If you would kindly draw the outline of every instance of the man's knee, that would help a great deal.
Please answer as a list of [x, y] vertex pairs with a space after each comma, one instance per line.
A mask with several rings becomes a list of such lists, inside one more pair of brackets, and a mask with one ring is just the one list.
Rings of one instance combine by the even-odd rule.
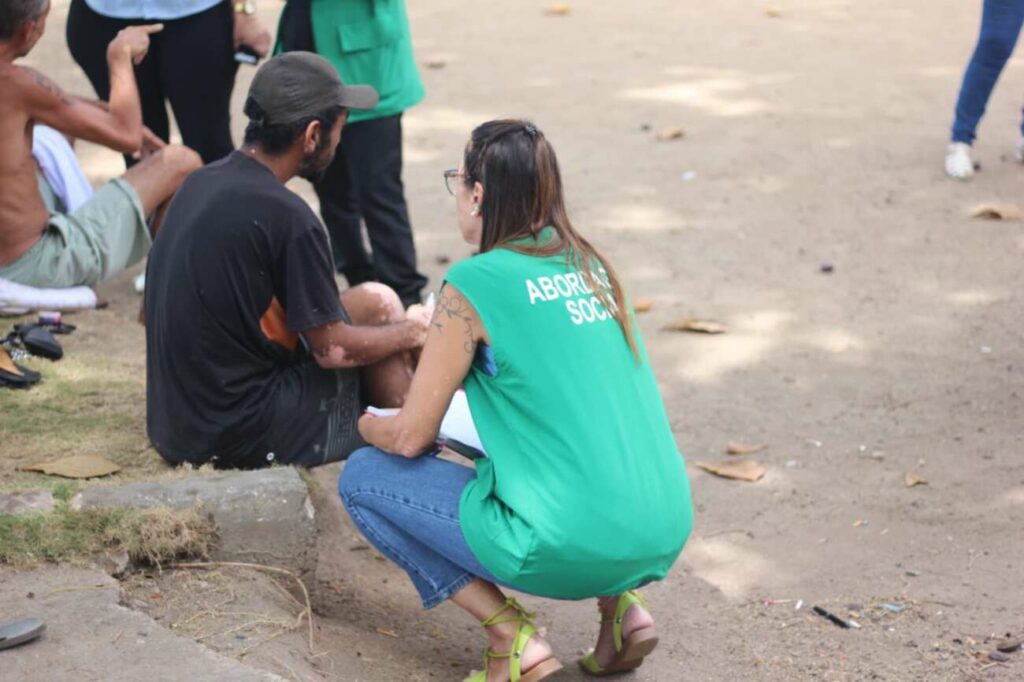
[[386, 324], [399, 322], [405, 319], [405, 310], [397, 293], [388, 286], [377, 282], [366, 282], [355, 287], [350, 291], [357, 292], [364, 300], [369, 319], [364, 323], [371, 324]]
[[161, 157], [161, 161], [168, 173], [179, 178], [179, 184], [192, 172], [202, 167], [203, 163], [199, 154], [193, 150], [182, 145], [169, 145], [158, 152]]
[[168, 145], [149, 156], [128, 170], [123, 177], [130, 184], [140, 193], [147, 214], [153, 210], [168, 197], [173, 194], [189, 174], [202, 166], [201, 158], [195, 151], [180, 145]]

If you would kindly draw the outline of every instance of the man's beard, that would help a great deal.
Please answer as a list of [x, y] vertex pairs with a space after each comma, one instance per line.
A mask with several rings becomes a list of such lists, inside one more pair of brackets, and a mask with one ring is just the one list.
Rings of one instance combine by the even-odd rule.
[[335, 154], [335, 150], [327, 148], [330, 140], [324, 140], [327, 144], [322, 144], [313, 152], [304, 158], [297, 171], [297, 175], [311, 182], [316, 183], [320, 181], [333, 160]]

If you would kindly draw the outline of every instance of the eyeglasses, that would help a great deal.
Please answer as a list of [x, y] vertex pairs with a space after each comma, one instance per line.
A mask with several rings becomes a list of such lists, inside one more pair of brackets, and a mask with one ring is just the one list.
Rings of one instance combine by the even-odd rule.
[[465, 177], [465, 173], [454, 168], [443, 171], [446, 189], [452, 196], [456, 195], [451, 182], [452, 179]]

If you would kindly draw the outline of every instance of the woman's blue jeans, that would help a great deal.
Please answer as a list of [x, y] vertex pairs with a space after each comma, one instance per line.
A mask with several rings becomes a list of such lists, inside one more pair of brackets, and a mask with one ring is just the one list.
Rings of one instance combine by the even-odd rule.
[[407, 459], [369, 446], [356, 451], [347, 460], [339, 481], [339, 494], [355, 525], [376, 548], [408, 573], [426, 608], [431, 608], [448, 599], [476, 578], [498, 582], [477, 560], [465, 540], [459, 521], [459, 502], [463, 489], [476, 476], [473, 469], [428, 455]]
[[[977, 127], [984, 113], [989, 98], [999, 76], [1015, 47], [1024, 19], [1024, 0], [984, 0], [981, 29], [979, 39], [964, 76], [956, 106], [951, 138], [953, 142], [970, 144], [974, 141]], [[1024, 123], [1022, 123], [1022, 134], [1024, 134]]]

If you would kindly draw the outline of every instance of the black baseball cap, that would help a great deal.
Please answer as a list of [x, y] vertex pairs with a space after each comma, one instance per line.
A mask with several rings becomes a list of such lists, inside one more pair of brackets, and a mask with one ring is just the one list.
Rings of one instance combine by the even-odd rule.
[[286, 124], [319, 114], [330, 107], [338, 105], [353, 109], [373, 109], [379, 101], [379, 95], [373, 87], [364, 85], [345, 86], [337, 71], [330, 62], [321, 56], [310, 52], [295, 51], [280, 54], [265, 62], [257, 71], [250, 86], [248, 94], [264, 113], [264, 122], [268, 124]]

